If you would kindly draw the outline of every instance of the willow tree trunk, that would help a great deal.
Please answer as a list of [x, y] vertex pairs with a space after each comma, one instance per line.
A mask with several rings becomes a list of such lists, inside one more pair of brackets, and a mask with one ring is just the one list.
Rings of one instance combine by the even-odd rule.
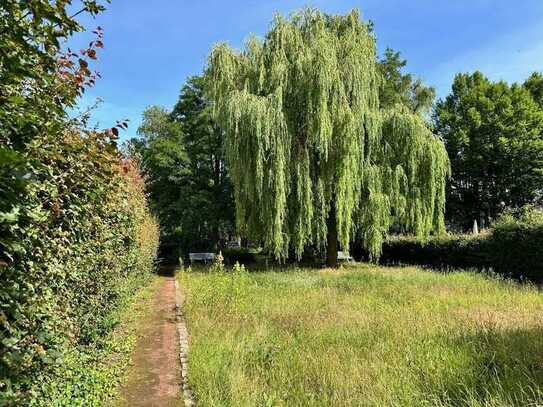
[[338, 265], [338, 240], [337, 225], [335, 209], [335, 203], [333, 200], [327, 222], [327, 252], [326, 265], [329, 267], [336, 268]]

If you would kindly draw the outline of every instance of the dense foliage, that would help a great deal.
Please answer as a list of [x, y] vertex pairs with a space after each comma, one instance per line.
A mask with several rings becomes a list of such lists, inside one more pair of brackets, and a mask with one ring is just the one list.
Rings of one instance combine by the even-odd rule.
[[46, 0], [27, 1], [8, 0], [0, 2], [0, 100], [0, 139], [4, 153], [8, 142], [18, 148], [34, 137], [48, 131], [58, 130], [59, 121], [65, 117], [66, 106], [73, 106], [77, 96], [85, 84], [95, 79], [83, 57], [96, 58], [96, 48], [102, 48], [101, 37], [80, 54], [71, 52], [60, 54], [61, 42], [82, 28], [75, 18], [69, 14], [69, 10], [75, 10], [75, 15], [84, 12], [93, 16], [104, 9], [96, 0], [76, 1], [74, 5], [71, 0], [51, 2]]
[[400, 53], [387, 47], [383, 56], [379, 61], [378, 66], [383, 78], [383, 82], [382, 89], [380, 93], [380, 104], [382, 108], [392, 108], [399, 104], [405, 106], [414, 113], [428, 113], [433, 103], [435, 96], [435, 89], [431, 87], [424, 85], [420, 78], [414, 79], [412, 74], [402, 72], [403, 68], [407, 65], [407, 61], [401, 58]]
[[[93, 15], [103, 9], [96, 1], [85, 0], [74, 4], [69, 1], [8, 1], [0, 3], [0, 169], [0, 338], [0, 405], [99, 405], [101, 400], [88, 397], [92, 390], [104, 399], [89, 373], [96, 358], [88, 353], [112, 328], [110, 316], [124, 296], [144, 281], [153, 267], [158, 237], [158, 229], [148, 210], [143, 185], [136, 166], [130, 162], [122, 162], [116, 148], [117, 128], [101, 132], [82, 131], [84, 120], [68, 119], [67, 110], [73, 106], [86, 87], [92, 86], [98, 75], [90, 70], [89, 62], [97, 57], [97, 52], [102, 46], [102, 30], [97, 28], [88, 47], [78, 52], [60, 52], [61, 43], [81, 27], [74, 17], [83, 12]], [[90, 369], [85, 372], [74, 370], [74, 366]]]
[[437, 104], [435, 117], [437, 130], [445, 142], [452, 166], [452, 179], [448, 187], [447, 200], [447, 213], [451, 222], [465, 228], [470, 227], [474, 220], [479, 220], [479, 225], [485, 226], [506, 208], [518, 208], [526, 204], [541, 202], [541, 187], [543, 183], [543, 110], [534, 99], [540, 97], [541, 81], [536, 73], [522, 86], [516, 84], [510, 85], [504, 82], [492, 82], [479, 72], [471, 74], [460, 74], [455, 77], [451, 94]]
[[444, 191], [449, 162], [442, 143], [429, 131], [421, 117], [400, 106], [387, 110], [380, 110], [379, 101], [382, 78], [376, 60], [375, 41], [367, 24], [361, 21], [357, 11], [344, 16], [329, 16], [307, 9], [287, 19], [277, 16], [264, 40], [250, 39], [244, 51], [238, 52], [223, 44], [216, 45], [210, 56], [207, 78], [214, 105], [214, 114], [225, 135], [226, 155], [234, 190], [238, 228], [252, 238], [262, 239], [265, 248], [279, 258], [285, 258], [291, 246], [298, 258], [309, 245], [328, 246], [328, 264], [336, 265], [337, 242], [346, 249], [355, 232], [359, 233], [372, 259], [379, 256], [382, 241], [393, 221], [421, 236], [443, 229]]
[[[260, 248], [243, 248], [226, 248], [222, 250], [222, 254], [224, 258], [226, 264], [233, 265], [237, 262], [244, 264], [252, 264], [256, 263], [259, 257], [262, 253]], [[266, 257], [265, 253], [263, 256]]]
[[525, 278], [543, 283], [543, 210], [524, 207], [514, 213], [509, 212], [503, 215], [492, 225], [489, 243], [490, 260], [493, 267], [497, 272], [519, 278]]
[[143, 121], [138, 131], [140, 138], [131, 140], [130, 145], [133, 154], [138, 156], [148, 180], [148, 188], [153, 209], [160, 219], [163, 255], [177, 260], [180, 251], [215, 250], [217, 245], [232, 237], [234, 230], [234, 215], [232, 190], [224, 159], [223, 133], [219, 130], [211, 117], [209, 103], [203, 93], [202, 77], [191, 77], [183, 87], [178, 102], [170, 113], [160, 107], [150, 107], [144, 113]]
[[429, 266], [440, 269], [457, 268], [473, 268], [482, 269], [487, 267], [487, 259], [485, 252], [487, 239], [487, 235], [448, 234], [424, 241], [411, 236], [392, 236], [387, 239], [383, 245], [383, 252], [380, 261], [384, 264], [393, 264], [397, 263], [423, 265]]
[[[30, 2], [9, 0], [0, 4], [0, 101], [0, 261], [9, 261], [20, 248], [12, 232], [12, 224], [17, 219], [32, 217], [31, 208], [20, 204], [26, 185], [31, 177], [34, 165], [27, 153], [28, 146], [36, 137], [54, 137], [66, 128], [66, 109], [73, 106], [84, 88], [93, 84], [96, 74], [90, 71], [88, 60], [96, 58], [96, 50], [102, 47], [101, 29], [95, 30], [96, 40], [78, 54], [71, 52], [60, 54], [60, 42], [82, 28], [75, 19], [69, 16], [67, 9], [71, 2], [65, 1], [54, 4], [44, 0]], [[95, 0], [86, 0], [80, 3], [81, 10], [93, 15], [103, 9]]]
[[523, 86], [529, 91], [533, 98], [540, 107], [543, 108], [543, 74], [539, 72], [535, 72], [524, 82]]
[[393, 263], [418, 264], [441, 268], [474, 268], [483, 270], [491, 270], [504, 276], [519, 279], [526, 279], [539, 282], [543, 281], [543, 253], [541, 249], [543, 242], [543, 210], [530, 207], [524, 207], [515, 213], [508, 212], [499, 217], [486, 233], [478, 235], [447, 235], [425, 241], [411, 237], [391, 237], [384, 243], [382, 261], [386, 263]]
[[185, 248], [190, 243], [201, 248], [213, 248], [233, 237], [235, 230], [234, 205], [232, 188], [225, 160], [224, 134], [212, 118], [210, 102], [204, 93], [204, 82], [202, 77], [195, 76], [188, 79], [171, 114], [172, 120], [181, 124], [184, 135], [184, 147], [189, 158], [190, 178], [190, 189], [182, 191], [190, 198], [184, 214], [184, 230], [186, 234]]
[[187, 155], [183, 145], [183, 138], [180, 126], [176, 123], [171, 122], [168, 112], [158, 107], [149, 107], [144, 112], [142, 124], [138, 130], [140, 138], [130, 140], [128, 155], [139, 161], [147, 181], [146, 185], [153, 212], [161, 224], [161, 257], [177, 259], [178, 255], [175, 249], [180, 246], [185, 231], [182, 226], [183, 204], [187, 198], [183, 191], [189, 172]]
[[39, 164], [35, 171], [33, 182], [27, 186], [21, 205], [33, 208], [31, 219], [14, 219], [11, 225], [21, 251], [0, 272], [3, 284], [0, 290], [0, 308], [2, 319], [0, 375], [3, 387], [2, 397], [8, 400], [34, 400], [38, 404], [48, 405], [48, 383], [55, 380], [56, 365], [63, 364], [63, 354], [75, 348], [91, 344], [110, 330], [107, 318], [117, 305], [120, 293], [130, 284], [136, 284], [152, 270], [158, 242], [158, 229], [147, 209], [143, 183], [134, 165], [130, 162], [120, 163], [114, 146], [106, 136], [92, 133], [68, 132], [60, 136], [57, 142], [45, 145], [40, 144], [28, 150], [28, 154]]

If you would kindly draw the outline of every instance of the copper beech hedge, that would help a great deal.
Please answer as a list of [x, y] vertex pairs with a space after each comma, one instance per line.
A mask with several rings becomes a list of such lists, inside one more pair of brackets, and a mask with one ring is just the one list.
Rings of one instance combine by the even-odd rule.
[[67, 354], [72, 359], [84, 354], [86, 348], [94, 346], [114, 327], [109, 315], [120, 305], [122, 298], [144, 283], [154, 268], [159, 236], [158, 226], [148, 208], [143, 181], [136, 163], [121, 159], [113, 134], [71, 130], [55, 136], [37, 137], [28, 147], [25, 153], [29, 164], [24, 170], [24, 187], [19, 193], [15, 214], [9, 224], [9, 232], [13, 237], [9, 253], [1, 253], [3, 261], [0, 272], [0, 405], [51, 405], [54, 399], [57, 405], [70, 405], [86, 398], [84, 377], [80, 381], [79, 396], [70, 395], [68, 400], [59, 400], [67, 375], [75, 375], [66, 359]]

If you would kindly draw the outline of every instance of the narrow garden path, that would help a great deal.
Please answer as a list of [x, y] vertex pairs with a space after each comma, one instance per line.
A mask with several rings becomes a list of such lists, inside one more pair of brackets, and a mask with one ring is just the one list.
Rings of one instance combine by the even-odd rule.
[[145, 320], [141, 321], [142, 331], [135, 348], [133, 356], [133, 364], [129, 369], [129, 375], [127, 383], [122, 387], [120, 406], [184, 406], [181, 390], [181, 374], [179, 358], [179, 338], [176, 325], [175, 281], [172, 273], [165, 270], [159, 285], [149, 306], [153, 308]]

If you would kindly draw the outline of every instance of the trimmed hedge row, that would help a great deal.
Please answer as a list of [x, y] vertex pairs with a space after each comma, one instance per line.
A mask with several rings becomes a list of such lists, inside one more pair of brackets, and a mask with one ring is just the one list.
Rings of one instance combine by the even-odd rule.
[[245, 264], [249, 264], [257, 262], [257, 256], [261, 251], [257, 249], [243, 248], [226, 248], [221, 251], [226, 264], [233, 265], [236, 263]]
[[[16, 243], [0, 251], [0, 327], [0, 405], [100, 405], [102, 401], [90, 398], [89, 391], [108, 396], [88, 373], [73, 371], [70, 366], [93, 366], [73, 359], [91, 360], [100, 342], [116, 325], [110, 316], [124, 300], [147, 280], [153, 269], [158, 243], [158, 226], [148, 210], [143, 181], [134, 162], [121, 160], [114, 142], [105, 134], [71, 131], [51, 139], [37, 139], [26, 151], [31, 167], [27, 168], [29, 176], [13, 217], [8, 225]], [[67, 388], [67, 383], [73, 382], [76, 376], [77, 388]]]
[[503, 216], [495, 222], [488, 232], [480, 235], [446, 235], [434, 238], [424, 242], [412, 237], [391, 237], [384, 243], [381, 263], [399, 263], [425, 265], [438, 268], [473, 268], [490, 270], [508, 277], [519, 279], [526, 279], [538, 282], [543, 281], [543, 210], [527, 207], [516, 213], [510, 213]]
[[493, 227], [488, 243], [487, 253], [493, 268], [499, 273], [519, 278], [525, 278], [539, 282], [543, 281], [543, 210], [526, 207], [518, 214], [508, 214], [502, 217]]
[[487, 236], [457, 235], [445, 235], [425, 241], [409, 236], [394, 236], [386, 240], [383, 246], [383, 251], [380, 261], [383, 263], [399, 263], [425, 265], [437, 268], [445, 268], [449, 267], [458, 268], [483, 268], [487, 266], [487, 259], [484, 246], [486, 245]]

